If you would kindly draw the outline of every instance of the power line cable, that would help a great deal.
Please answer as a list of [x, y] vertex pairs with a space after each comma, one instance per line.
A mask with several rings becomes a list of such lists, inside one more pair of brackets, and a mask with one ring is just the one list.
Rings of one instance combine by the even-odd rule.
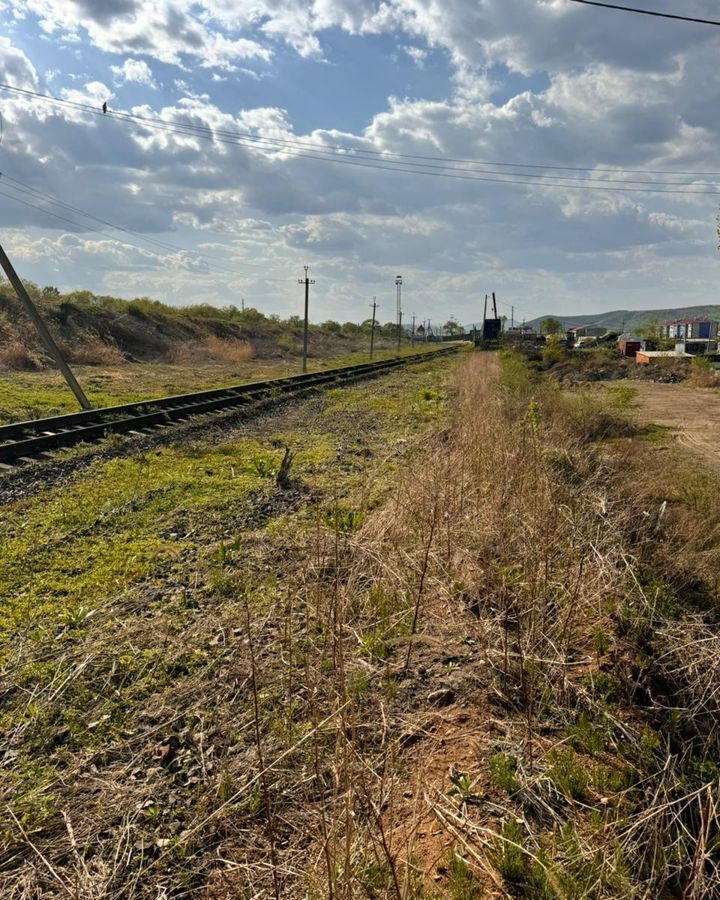
[[[5, 173], [0, 172], [0, 180], [13, 182], [28, 189], [22, 193], [29, 194], [38, 194], [59, 205], [86, 216], [104, 225], [134, 234], [143, 239], [142, 235], [111, 223], [64, 202], [57, 200], [50, 195], [32, 188], [19, 180], [12, 178]], [[13, 195], [0, 190], [0, 195], [13, 200], [27, 207], [79, 228], [88, 228], [73, 220]], [[171, 245], [165, 245], [161, 242], [148, 238], [147, 240], [169, 248], [172, 252], [193, 253], [196, 251], [187, 251], [182, 248], [176, 248]], [[531, 314], [530, 311], [524, 309], [516, 303], [511, 304], [502, 300], [497, 300], [498, 304], [505, 306], [509, 309], [513, 306], [517, 309]], [[139, 249], [144, 249], [126, 241], [119, 241], [127, 246]], [[286, 282], [288, 279], [263, 279], [265, 280]], [[13, 190], [20, 190], [20, 188], [5, 184]], [[94, 233], [98, 233], [100, 229], [89, 228]], [[466, 288], [456, 290], [466, 292]], [[444, 288], [449, 291], [453, 288]]]
[[[88, 230], [95, 234], [101, 233], [102, 229], [90, 227], [52, 211], [44, 207], [1, 190], [0, 195], [53, 218], [71, 225], [78, 229]], [[161, 252], [152, 248], [143, 247], [129, 241], [116, 238], [117, 242], [137, 250], [145, 250], [160, 258], [174, 256], [178, 254], [191, 254], [195, 251], [189, 251], [179, 248]], [[247, 277], [249, 273], [242, 273], [236, 272], [229, 268], [217, 269], [215, 265], [211, 266], [207, 265], [210, 270], [214, 269], [223, 275], [231, 274], [237, 277]], [[263, 281], [287, 283], [290, 279], [284, 279], [268, 278], [258, 275]], [[20, 190], [10, 185], [5, 185], [12, 190]], [[92, 218], [97, 218], [90, 214], [86, 214]], [[144, 240], [143, 236], [139, 235], [140, 240]], [[28, 194], [30, 192], [24, 191], [22, 193]]]
[[[297, 157], [349, 164], [363, 162], [369, 167], [379, 168], [374, 163], [379, 163], [384, 170], [427, 175], [435, 174], [434, 170], [451, 173], [456, 176], [474, 176], [474, 180], [491, 180], [479, 176], [492, 175], [502, 176], [494, 183], [514, 183], [507, 180], [514, 174], [490, 169], [478, 170], [459, 168], [455, 166], [427, 163], [409, 162], [382, 157], [378, 159], [354, 155], [367, 152], [349, 149], [341, 154], [316, 144], [307, 144], [312, 150], [303, 151], [285, 146], [288, 142], [279, 139], [259, 137], [238, 137], [232, 133], [186, 123], [174, 123], [142, 117], [142, 123], [144, 127], [240, 146], [256, 146], [265, 151], [276, 150]], [[517, 172], [514, 177], [542, 180], [551, 185], [557, 181], [582, 183], [583, 188], [587, 183], [594, 184], [647, 185], [663, 187], [680, 186], [691, 187], [697, 184], [697, 178], [693, 181], [659, 181], [597, 177], [597, 170], [575, 169], [571, 171], [595, 171], [595, 176], [560, 175], [532, 172]], [[133, 118], [108, 112], [108, 116], [124, 121]], [[599, 174], [621, 174], [622, 170], [609, 170], [602, 170]], [[706, 182], [710, 186], [718, 186], [716, 182]], [[229, 135], [234, 139], [226, 140], [224, 135]], [[489, 163], [477, 163], [477, 165], [492, 165]]]
[[566, 166], [532, 163], [515, 163], [450, 157], [409, 154], [336, 144], [319, 145], [315, 142], [284, 138], [272, 138], [238, 130], [216, 129], [191, 123], [179, 122], [168, 122], [158, 117], [151, 117], [120, 111], [110, 110], [106, 113], [94, 106], [0, 83], [0, 89], [46, 102], [68, 106], [89, 113], [98, 117], [128, 120], [170, 129], [175, 128], [206, 133], [213, 136], [218, 135], [245, 139], [249, 141], [292, 146], [327, 152], [332, 150], [347, 154], [362, 154], [388, 161], [392, 158], [407, 160], [414, 160], [520, 169], [540, 169], [608, 174], [681, 175], [699, 177], [720, 177], [720, 171], [689, 171], [660, 169], [583, 166]]
[[720, 21], [687, 16], [643, 9], [616, 4], [601, 2], [598, 0], [567, 0], [570, 2], [591, 6], [627, 12], [661, 18], [682, 21], [691, 23], [715, 26], [720, 26]]
[[82, 229], [84, 227], [75, 221], [63, 216], [57, 214], [22, 199], [14, 195], [0, 191], [0, 195], [12, 200], [25, 206], [42, 212], [54, 218], [72, 225], [76, 228]]
[[[325, 148], [314, 145], [311, 153], [285, 147], [283, 142], [283, 151], [294, 157], [401, 173], [469, 180], [491, 183], [551, 187], [567, 189], [641, 193], [714, 194], [717, 190], [676, 190], [666, 189], [670, 185], [692, 187], [693, 183], [673, 182], [634, 181], [621, 179], [587, 178], [572, 179], [572, 176], [552, 175], [537, 175], [525, 172], [513, 173], [514, 178], [503, 172], [476, 171], [444, 166], [431, 167], [425, 164], [398, 162], [381, 157], [376, 160], [369, 160], [362, 157], [349, 159], [345, 154], [357, 152], [348, 147], [341, 155], [332, 155]], [[270, 144], [275, 150], [275, 145], [282, 140], [255, 136], [242, 138], [241, 133], [225, 132], [187, 123], [172, 122], [124, 113], [109, 111], [102, 115], [122, 121], [139, 122], [145, 127], [186, 136], [192, 136], [220, 143], [244, 146], [262, 144]], [[24, 94], [34, 98], [71, 106], [93, 114], [100, 115], [100, 111], [91, 106], [11, 87], [0, 83], [0, 88]], [[642, 173], [643, 170], [590, 170], [577, 167], [571, 171], [593, 171], [597, 174], [629, 172]], [[666, 170], [664, 174], [678, 174], [695, 175], [701, 179], [717, 173], [673, 173]], [[623, 186], [629, 184], [659, 185], [644, 189]], [[221, 138], [222, 133], [234, 136], [232, 140]], [[605, 186], [609, 183], [624, 185], [615, 188]], [[540, 178], [536, 183], [521, 179]], [[501, 178], [490, 178], [486, 175], [499, 175]], [[490, 165], [490, 163], [471, 163], [477, 165]], [[562, 171], [562, 167], [553, 167], [557, 171]], [[426, 171], [430, 168], [444, 171]], [[648, 169], [648, 173], [661, 174]], [[573, 185], [573, 180], [583, 183]]]
[[[119, 112], [108, 111], [107, 116], [122, 121], [140, 122], [146, 127], [221, 141], [223, 137], [233, 138], [230, 142], [246, 146], [246, 141], [265, 149], [274, 149], [299, 148], [315, 154], [338, 157], [345, 161], [349, 155], [364, 161], [378, 162], [390, 167], [401, 165], [422, 169], [437, 169], [447, 171], [483, 175], [500, 175], [507, 178], [510, 173], [479, 169], [464, 169], [448, 163], [476, 166], [550, 170], [560, 172], [590, 172], [590, 177], [577, 177], [569, 175], [553, 175], [522, 172], [516, 174], [525, 178], [549, 178], [583, 182], [589, 180], [625, 184], [658, 184], [654, 181], [635, 181], [627, 179], [597, 178], [598, 175], [637, 174], [676, 175], [695, 176], [695, 179], [720, 176], [720, 172], [676, 172], [669, 170], [641, 170], [550, 166], [534, 164], [517, 164], [393, 153], [367, 149], [266, 137], [183, 122], [170, 122], [160, 119]], [[691, 186], [694, 182], [666, 182], [660, 184], [670, 185]], [[88, 112], [99, 113], [94, 108], [87, 107]], [[406, 160], [427, 160], [427, 162], [410, 162]], [[430, 161], [444, 163], [435, 166]]]
[[[133, 236], [144, 242], [155, 245], [167, 251], [195, 256], [201, 259], [211, 259], [214, 265], [219, 265], [232, 274], [238, 274], [224, 262], [212, 254], [180, 247], [148, 236], [144, 234], [109, 221], [80, 208], [67, 203], [46, 192], [37, 189], [26, 183], [13, 178], [4, 172], [0, 172], [0, 183], [5, 182], [8, 187], [19, 192], [36, 196], [59, 207], [75, 213], [108, 227]], [[266, 268], [262, 264], [242, 263], [241, 265], [256, 268]], [[80, 227], [84, 227], [79, 223], [75, 223]]]
[[[424, 168], [410, 169], [399, 164], [394, 168], [387, 165], [363, 160], [328, 156], [321, 152], [311, 153], [288, 149], [283, 151], [293, 158], [299, 158], [369, 169], [387, 172], [486, 183], [533, 186], [545, 189], [552, 188], [582, 190], [597, 190], [609, 192], [663, 194], [700, 195], [719, 194], [719, 190], [663, 189], [662, 184], [658, 187], [643, 188], [618, 186], [609, 188], [604, 180], [589, 180], [581, 184], [551, 181], [539, 181], [519, 180], [532, 177], [522, 173], [517, 177], [508, 177], [503, 172], [499, 178], [455, 170], [439, 172], [425, 170]], [[242, 139], [230, 140], [216, 137], [212, 134], [196, 133], [194, 137], [220, 143], [238, 146], [247, 146]], [[159, 125], [144, 123], [144, 127], [155, 128], [188, 136], [188, 131], [173, 127], [170, 123]], [[617, 184], [627, 184], [627, 182], [617, 182]], [[555, 179], [561, 176], [548, 176]]]

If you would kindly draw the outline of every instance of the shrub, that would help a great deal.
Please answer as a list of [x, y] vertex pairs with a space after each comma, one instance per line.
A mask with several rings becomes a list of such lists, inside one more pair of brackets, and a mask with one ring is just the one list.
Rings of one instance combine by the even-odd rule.
[[554, 365], [562, 361], [567, 355], [567, 350], [563, 340], [556, 335], [550, 335], [547, 339], [544, 347], [542, 351], [542, 358], [544, 363], [548, 366]]
[[689, 381], [695, 386], [700, 387], [716, 387], [720, 385], [720, 375], [713, 367], [709, 359], [703, 356], [695, 356], [691, 361], [690, 369], [691, 369]]
[[39, 357], [19, 341], [14, 340], [0, 348], [0, 365], [10, 369], [19, 370], [33, 370], [41, 367], [41, 363]]
[[516, 351], [510, 350], [503, 350], [498, 354], [500, 361], [500, 384], [507, 390], [513, 393], [522, 393], [527, 390], [530, 380], [530, 371], [526, 361], [522, 355]]
[[282, 334], [278, 336], [276, 343], [279, 349], [293, 354], [300, 352], [302, 345], [300, 341], [291, 334]]

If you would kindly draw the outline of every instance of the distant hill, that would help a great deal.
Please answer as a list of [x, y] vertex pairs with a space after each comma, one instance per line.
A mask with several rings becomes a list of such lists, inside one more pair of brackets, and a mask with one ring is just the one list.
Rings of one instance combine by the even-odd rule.
[[[580, 315], [574, 316], [558, 315], [554, 317], [561, 321], [564, 328], [568, 328], [580, 325], [600, 325], [611, 331], [620, 331], [624, 329], [627, 332], [638, 330], [653, 320], [662, 321], [678, 318], [704, 316], [720, 321], [720, 305], [705, 305], [674, 308], [636, 311], [624, 310], [619, 310], [591, 315]], [[537, 329], [544, 315], [525, 323]]]

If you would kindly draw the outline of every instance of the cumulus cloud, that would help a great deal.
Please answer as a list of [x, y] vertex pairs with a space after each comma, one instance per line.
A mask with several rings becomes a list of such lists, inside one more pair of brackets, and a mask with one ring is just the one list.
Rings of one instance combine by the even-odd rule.
[[[112, 56], [104, 63], [125, 96], [136, 85], [151, 85], [160, 63], [181, 67], [173, 93], [132, 108], [137, 114], [212, 130], [213, 140], [17, 100], [4, 102], [3, 114], [12, 123], [3, 146], [3, 168], [26, 182], [147, 236], [194, 248], [200, 231], [206, 251], [238, 268], [236, 280], [190, 253], [168, 268], [159, 254], [139, 255], [90, 234], [99, 224], [78, 218], [76, 228], [19, 203], [4, 203], [2, 223], [29, 230], [37, 281], [52, 263], [111, 291], [149, 293], [173, 300], [231, 301], [236, 289], [270, 310], [293, 311], [294, 270], [307, 261], [317, 275], [317, 314], [339, 316], [332, 303], [356, 304], [338, 286], [354, 282], [369, 295], [391, 289], [395, 271], [402, 271], [415, 302], [442, 304], [468, 322], [478, 298], [493, 289], [530, 313], [581, 303], [611, 305], [647, 304], [686, 280], [685, 300], [707, 299], [707, 286], [716, 280], [713, 240], [714, 197], [643, 194], [646, 169], [720, 172], [718, 39], [713, 30], [668, 28], [550, 0], [385, 0], [207, 0], [148, 5], [135, 0], [10, 0], [38, 17], [46, 33], [65, 38], [79, 37]], [[192, 69], [209, 66], [217, 80], [237, 78], [241, 59], [272, 64], [280, 42], [307, 58], [323, 58], [330, 28], [356, 35], [386, 34], [419, 65], [437, 48], [452, 62], [452, 76], [445, 97], [408, 98], [401, 87], [357, 130], [299, 130], [284, 105], [214, 102], [211, 78], [198, 90]], [[487, 165], [456, 164], [488, 182], [394, 173], [307, 158], [339, 145], [359, 151], [487, 161]], [[0, 37], [0, 72], [9, 83], [43, 90], [42, 80], [27, 55]], [[113, 94], [95, 70], [67, 87], [55, 79], [62, 96], [98, 107]], [[590, 167], [595, 178], [639, 191], [628, 195], [580, 190], [578, 165]], [[264, 138], [303, 142], [303, 147], [235, 142], [227, 135], [249, 131]], [[489, 67], [543, 78], [514, 91]], [[506, 167], [508, 162], [572, 167], [546, 171], [556, 177], [551, 186], [538, 169]], [[686, 0], [691, 12], [710, 13], [708, 0]], [[717, 177], [676, 177], [701, 189]], [[639, 172], [607, 173], [616, 166]]]
[[420, 47], [409, 45], [403, 45], [401, 48], [410, 58], [418, 68], [423, 68], [428, 55], [428, 51]]
[[19, 49], [13, 46], [8, 38], [0, 36], [0, 79], [4, 82], [19, 88], [32, 90], [38, 87], [38, 76], [35, 68], [26, 55]]
[[[47, 34], [60, 35], [65, 39], [87, 39], [99, 49], [111, 53], [147, 55], [167, 64], [181, 64], [184, 59], [191, 59], [203, 67], [232, 67], [237, 61], [250, 59], [269, 60], [271, 51], [254, 40], [242, 37], [229, 37], [221, 31], [207, 26], [200, 16], [194, 14], [195, 5], [187, 0], [180, 2], [161, 0], [157, 3], [147, 3], [139, 0], [26, 0], [11, 0], [15, 8], [23, 7], [38, 16], [40, 26]], [[202, 3], [198, 8], [203, 12]]]
[[117, 83], [125, 83], [132, 82], [148, 86], [153, 88], [157, 87], [154, 80], [152, 71], [149, 65], [144, 61], [131, 58], [127, 58], [122, 66], [112, 65], [110, 68], [115, 78]]

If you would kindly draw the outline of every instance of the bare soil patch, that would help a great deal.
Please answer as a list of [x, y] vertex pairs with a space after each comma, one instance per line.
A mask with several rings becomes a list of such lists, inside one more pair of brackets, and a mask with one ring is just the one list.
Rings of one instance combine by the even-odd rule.
[[714, 465], [720, 464], [720, 398], [719, 392], [678, 384], [660, 384], [636, 382], [633, 386], [636, 391], [636, 415], [642, 424], [655, 424], [671, 430], [682, 446], [696, 453]]

